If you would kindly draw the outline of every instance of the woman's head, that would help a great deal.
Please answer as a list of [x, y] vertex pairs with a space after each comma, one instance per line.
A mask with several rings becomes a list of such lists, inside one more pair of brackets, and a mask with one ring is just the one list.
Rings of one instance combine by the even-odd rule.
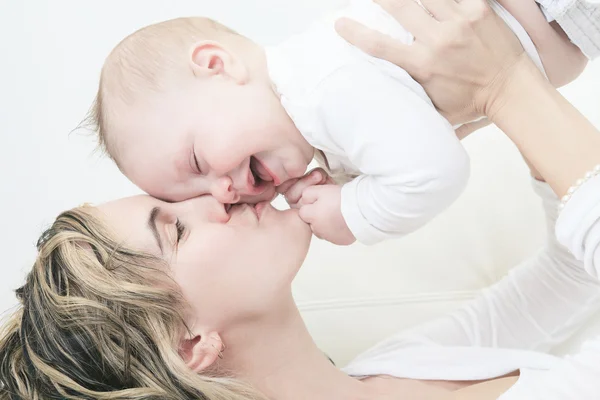
[[[213, 362], [218, 353], [219, 334], [242, 318], [268, 312], [268, 306], [277, 306], [277, 297], [290, 291], [289, 284], [305, 254], [310, 233], [292, 212], [278, 212], [267, 206], [260, 220], [249, 218], [252, 210], [239, 206], [227, 212], [209, 197], [178, 204], [163, 203], [147, 197], [137, 197], [107, 204], [98, 208], [84, 207], [63, 213], [39, 240], [37, 260], [25, 283], [17, 292], [21, 305], [4, 326], [0, 334], [0, 381], [3, 387], [0, 399], [27, 398], [85, 398], [94, 399], [173, 398], [230, 399], [255, 397], [242, 385], [224, 377]], [[179, 229], [174, 224], [178, 218], [185, 226], [179, 245], [173, 246]], [[265, 256], [266, 240], [276, 241], [272, 254]], [[150, 225], [156, 226], [159, 246]], [[281, 257], [279, 266], [274, 257]]]
[[190, 314], [185, 317], [192, 328], [204, 329], [199, 325], [208, 325], [211, 329], [222, 330], [243, 319], [259, 316], [270, 311], [280, 303], [281, 297], [290, 295], [290, 285], [306, 255], [311, 235], [309, 227], [299, 219], [296, 210], [278, 211], [265, 202], [254, 206], [245, 205], [225, 206], [210, 196], [204, 196], [178, 203], [166, 203], [147, 196], [138, 196], [113, 202], [99, 207], [102, 217], [121, 241], [136, 249], [140, 249], [164, 261], [183, 295], [191, 307]]

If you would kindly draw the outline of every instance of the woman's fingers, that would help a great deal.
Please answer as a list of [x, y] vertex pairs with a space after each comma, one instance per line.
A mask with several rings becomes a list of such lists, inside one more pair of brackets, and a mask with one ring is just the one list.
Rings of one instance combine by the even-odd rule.
[[[415, 36], [415, 42], [409, 46], [393, 39], [350, 23], [340, 21], [340, 34], [367, 53], [395, 64], [404, 69], [422, 85], [438, 110], [453, 124], [464, 123], [484, 114], [496, 96], [496, 82], [503, 81], [502, 74], [523, 56], [523, 48], [514, 33], [491, 8], [487, 0], [463, 0], [459, 3], [453, 3], [454, 0], [421, 0], [442, 22], [429, 15], [415, 0], [375, 0]], [[466, 134], [473, 126], [462, 128], [461, 134]]]
[[432, 30], [437, 23], [433, 16], [414, 0], [373, 0], [378, 4], [393, 17], [418, 40], [426, 40], [431, 37]]
[[[485, 113], [495, 96], [495, 82], [502, 81], [502, 74], [522, 56], [523, 48], [513, 32], [491, 8], [487, 0], [461, 0], [460, 4], [452, 0], [420, 0], [431, 12], [432, 16], [415, 0], [374, 0], [415, 36], [415, 42], [409, 45], [346, 19], [339, 20], [336, 26], [339, 34], [351, 43], [372, 56], [388, 61], [404, 69], [422, 85], [437, 108], [452, 124], [465, 123]], [[459, 134], [464, 136], [479, 128], [479, 124], [462, 127]], [[442, 22], [437, 21], [432, 15], [438, 17]]]
[[461, 0], [458, 5], [462, 12], [466, 12], [472, 16], [477, 16], [485, 12], [490, 9], [488, 0]]
[[359, 48], [366, 53], [374, 57], [386, 60], [395, 64], [400, 65], [407, 70], [410, 74], [411, 66], [414, 66], [415, 54], [417, 50], [414, 46], [404, 44], [399, 41], [377, 31], [366, 27], [353, 20], [345, 18], [336, 21], [335, 28], [339, 35], [351, 44]]
[[455, 0], [421, 0], [422, 5], [426, 8], [428, 12], [432, 14], [437, 21], [443, 21], [448, 19], [452, 17], [456, 14], [458, 5]]

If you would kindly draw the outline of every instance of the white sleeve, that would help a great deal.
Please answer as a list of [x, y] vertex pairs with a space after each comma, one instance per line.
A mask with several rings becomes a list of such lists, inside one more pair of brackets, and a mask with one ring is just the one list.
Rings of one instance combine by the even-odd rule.
[[[558, 239], [568, 247], [576, 258], [584, 262], [574, 262], [581, 284], [564, 293], [565, 300], [573, 301], [577, 298], [581, 298], [581, 310], [573, 309], [573, 313], [578, 313], [583, 317], [598, 308], [593, 291], [594, 287], [583, 282], [594, 282], [598, 277], [600, 270], [600, 176], [590, 180], [577, 191], [562, 212], [556, 224], [556, 232]], [[600, 388], [600, 335], [583, 344], [578, 354], [565, 357], [564, 362], [556, 365], [551, 370], [522, 370], [518, 382], [499, 399], [506, 400], [550, 400], [573, 399], [590, 400], [599, 398]], [[591, 291], [588, 296], [594, 303], [584, 301], [588, 286]], [[552, 313], [555, 304], [546, 304], [548, 314]], [[572, 255], [563, 251], [565, 255], [574, 260]], [[551, 211], [555, 213], [556, 200]]]
[[600, 336], [583, 344], [579, 353], [573, 356], [567, 356], [562, 362], [555, 365], [551, 370], [539, 370], [521, 369], [521, 374], [515, 385], [499, 398], [499, 400], [564, 400], [568, 399], [587, 400], [597, 400], [600, 396]]
[[578, 260], [582, 260], [585, 270], [592, 276], [596, 278], [600, 278], [600, 174], [581, 186], [573, 195], [559, 216], [556, 226], [556, 235], [559, 241], [569, 249]]
[[586, 321], [589, 316], [600, 309], [600, 283], [584, 271], [580, 262], [576, 261], [570, 253], [558, 243], [553, 234], [558, 199], [545, 183], [534, 182], [536, 192], [542, 197], [548, 221], [548, 238], [546, 246], [534, 257], [511, 271], [503, 280], [483, 291], [479, 297], [457, 311], [426, 324], [401, 333], [378, 346], [378, 350], [420, 345], [496, 347], [544, 351], [567, 339]]
[[361, 175], [342, 188], [342, 213], [348, 226], [358, 240], [364, 244], [373, 244], [391, 237], [403, 236], [418, 229], [451, 204], [465, 188], [469, 173], [469, 159], [451, 125], [437, 112], [428, 99], [421, 96], [410, 88], [412, 82], [383, 73], [373, 66], [358, 64], [342, 68], [326, 79], [318, 95], [318, 109], [328, 135], [342, 150]]

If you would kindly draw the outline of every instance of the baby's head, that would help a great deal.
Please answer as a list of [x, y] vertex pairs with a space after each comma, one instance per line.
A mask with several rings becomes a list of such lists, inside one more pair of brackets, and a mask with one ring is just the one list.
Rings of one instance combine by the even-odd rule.
[[102, 70], [98, 94], [90, 117], [98, 129], [100, 144], [128, 178], [151, 195], [165, 200], [178, 201], [210, 193], [223, 203], [259, 200], [274, 195], [274, 187], [286, 180], [302, 175], [312, 158], [313, 149], [303, 138], [283, 108], [269, 78], [264, 53], [261, 47], [217, 22], [204, 18], [179, 18], [146, 27], [125, 38], [109, 55]]

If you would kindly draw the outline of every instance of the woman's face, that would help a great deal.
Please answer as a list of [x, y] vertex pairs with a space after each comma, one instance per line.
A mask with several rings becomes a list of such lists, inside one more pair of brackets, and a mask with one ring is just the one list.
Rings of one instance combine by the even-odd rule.
[[295, 210], [278, 211], [267, 203], [259, 203], [256, 207], [245, 205], [233, 206], [229, 210], [210, 196], [204, 196], [178, 203], [166, 203], [148, 196], [138, 196], [110, 202], [99, 207], [101, 217], [126, 246], [154, 254], [165, 260], [170, 267], [172, 275], [193, 309], [192, 323], [210, 324], [213, 328], [221, 329], [241, 318], [257, 317], [270, 312], [285, 296], [290, 297], [291, 282], [305, 258], [310, 242], [311, 232], [308, 226], [301, 221]]

